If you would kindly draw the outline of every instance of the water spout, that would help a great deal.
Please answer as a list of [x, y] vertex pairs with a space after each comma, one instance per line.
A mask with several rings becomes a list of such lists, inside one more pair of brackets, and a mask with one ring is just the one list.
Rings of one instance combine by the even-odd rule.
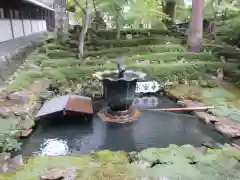
[[122, 56], [119, 60], [117, 64], [118, 74], [118, 78], [123, 78], [124, 76], [124, 72], [126, 71], [126, 67], [124, 63], [124, 57]]

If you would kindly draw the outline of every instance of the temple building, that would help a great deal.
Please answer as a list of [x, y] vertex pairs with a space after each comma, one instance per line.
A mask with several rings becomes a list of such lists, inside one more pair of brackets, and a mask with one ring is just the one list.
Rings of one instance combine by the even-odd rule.
[[0, 43], [2, 42], [21, 37], [32, 35], [32, 34], [47, 31], [54, 31], [54, 10], [51, 6], [47, 5], [39, 0], [1, 0], [0, 3]]

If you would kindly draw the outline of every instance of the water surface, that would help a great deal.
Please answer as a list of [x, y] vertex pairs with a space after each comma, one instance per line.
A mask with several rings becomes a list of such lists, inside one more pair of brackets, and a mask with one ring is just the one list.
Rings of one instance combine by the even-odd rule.
[[[225, 141], [221, 135], [213, 131], [211, 127], [202, 123], [195, 117], [191, 115], [167, 112], [150, 112], [144, 111], [138, 120], [129, 124], [109, 124], [104, 122], [96, 116], [94, 116], [92, 121], [86, 121], [81, 117], [74, 117], [74, 123], [69, 122], [71, 119], [67, 117], [55, 119], [55, 123], [48, 122], [48, 124], [40, 127], [36, 131], [30, 138], [24, 149], [23, 155], [28, 156], [33, 154], [48, 155], [78, 154], [87, 153], [93, 151], [108, 149], [116, 151], [118, 150], [131, 151], [140, 151], [146, 148], [153, 147], [165, 147], [171, 144], [183, 145], [184, 144], [191, 144], [195, 146], [199, 146], [203, 143], [224, 143]], [[162, 106], [167, 107], [179, 107], [177, 104], [164, 97], [159, 99], [158, 103], [154, 105], [156, 107]], [[145, 108], [143, 105], [134, 103], [136, 106]], [[150, 102], [148, 106], [153, 106]]]

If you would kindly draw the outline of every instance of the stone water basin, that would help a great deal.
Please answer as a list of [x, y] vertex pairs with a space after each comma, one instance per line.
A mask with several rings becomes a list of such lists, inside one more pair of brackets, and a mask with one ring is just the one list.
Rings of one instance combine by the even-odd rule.
[[[107, 149], [118, 151], [116, 150], [133, 151], [139, 151], [151, 147], [165, 147], [171, 144], [183, 145], [184, 144], [191, 144], [195, 146], [199, 146], [203, 143], [218, 143], [222, 144], [228, 141], [216, 132], [214, 132], [210, 126], [204, 124], [195, 117], [189, 114], [185, 114], [166, 112], [157, 112], [143, 111], [138, 121], [127, 124], [109, 124], [104, 122], [96, 116], [93, 117], [92, 121], [82, 121], [81, 117], [63, 117], [55, 118], [56, 121], [47, 121], [50, 122], [37, 128], [37, 129], [25, 144], [23, 152], [23, 156], [29, 156], [33, 154], [42, 155], [63, 155], [70, 154], [74, 155]], [[161, 107], [168, 108], [179, 107], [178, 104], [164, 96], [159, 97], [143, 97], [144, 99], [138, 98], [133, 104], [139, 108], [147, 108], [144, 105], [148, 104], [148, 107]], [[156, 103], [152, 103], [154, 98]], [[146, 99], [150, 99], [147, 103]], [[71, 119], [74, 122], [70, 123]]]

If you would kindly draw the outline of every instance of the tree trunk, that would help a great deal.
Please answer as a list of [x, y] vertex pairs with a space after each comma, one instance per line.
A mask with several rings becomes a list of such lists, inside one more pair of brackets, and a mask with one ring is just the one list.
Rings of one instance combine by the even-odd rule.
[[79, 52], [79, 58], [82, 59], [83, 59], [84, 55], [84, 44], [86, 35], [88, 28], [90, 17], [90, 9], [87, 3], [86, 4], [84, 16], [83, 24], [81, 32], [79, 38], [79, 48], [78, 46]]
[[189, 23], [188, 38], [188, 51], [193, 52], [200, 52], [201, 48], [202, 39], [203, 33], [203, 14], [204, 0], [193, 0], [192, 5], [192, 19], [190, 25]]
[[120, 30], [120, 24], [119, 20], [120, 16], [120, 12], [118, 12], [116, 18], [115, 22], [116, 20], [116, 39], [119, 40], [120, 40], [121, 33]]
[[162, 2], [162, 6], [163, 12], [169, 16], [169, 18], [171, 18], [170, 20], [166, 19], [168, 20], [164, 20], [164, 23], [167, 25], [171, 24], [173, 21], [175, 17], [175, 13], [176, 3], [175, 1], [170, 1], [168, 2]]
[[64, 43], [67, 39], [68, 28], [69, 24], [68, 20], [68, 16], [66, 12], [66, 0], [54, 0], [55, 18], [55, 30], [56, 38], [59, 42]]

